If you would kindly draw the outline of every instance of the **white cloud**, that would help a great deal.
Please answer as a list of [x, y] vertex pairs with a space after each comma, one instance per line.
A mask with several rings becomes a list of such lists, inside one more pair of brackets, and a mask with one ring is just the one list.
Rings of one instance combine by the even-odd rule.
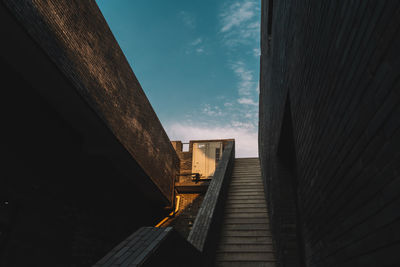
[[227, 102], [223, 104], [225, 105], [223, 106], [227, 107], [231, 107], [234, 105], [230, 102]]
[[223, 114], [220, 108], [217, 106], [212, 107], [210, 104], [205, 104], [202, 109], [202, 113], [209, 116], [222, 116]]
[[201, 43], [202, 43], [202, 38], [198, 38], [196, 39], [192, 42], [191, 43], [192, 46], [196, 46]]
[[[237, 94], [216, 99], [212, 102], [202, 103], [196, 107], [190, 118], [185, 118], [178, 123], [174, 123], [166, 126], [166, 130], [171, 140], [177, 140], [186, 141], [198, 139], [213, 139], [236, 138], [236, 157], [258, 157], [258, 110], [257, 95], [258, 78], [255, 70], [251, 69], [255, 56], [259, 56], [260, 4], [258, 0], [233, 0], [224, 5], [219, 15], [219, 37], [231, 61], [228, 64], [236, 78], [236, 86]], [[185, 53], [202, 55], [209, 53], [210, 47], [206, 38], [199, 36], [188, 41]], [[187, 17], [188, 13], [180, 13], [183, 19]], [[187, 24], [195, 26], [195, 22]], [[247, 57], [245, 60], [240, 54]]]
[[166, 131], [171, 140], [180, 140], [184, 142], [187, 142], [191, 140], [220, 139], [234, 138], [236, 142], [236, 157], [258, 157], [258, 134], [256, 129], [250, 124], [235, 122], [229, 126], [218, 126], [214, 127], [203, 125], [194, 125], [187, 123], [176, 123], [166, 126]]
[[205, 53], [205, 51], [203, 43], [203, 39], [200, 37], [190, 42], [189, 46], [186, 50], [186, 54], [190, 54], [194, 52], [198, 53], [196, 54], [201, 54]]
[[197, 28], [196, 27], [196, 20], [194, 16], [189, 13], [185, 11], [181, 11], [179, 14], [185, 26], [191, 29]]
[[198, 48], [197, 47], [196, 52], [200, 54], [203, 53], [204, 53], [204, 48]]
[[255, 57], [259, 57], [261, 54], [260, 48], [254, 48], [253, 50], [253, 54]]
[[249, 98], [239, 98], [238, 101], [238, 103], [247, 105], [251, 105], [258, 106], [258, 103], [253, 100]]
[[260, 13], [259, 2], [256, 0], [240, 0], [235, 2], [229, 6], [225, 6], [220, 14], [220, 18], [221, 24], [220, 32], [223, 38], [224, 44], [231, 48], [236, 46], [240, 44], [244, 44], [253, 46], [257, 46], [259, 42], [260, 28]]
[[238, 92], [240, 96], [249, 96], [252, 92], [252, 88], [254, 88], [256, 83], [254, 79], [252, 71], [248, 70], [245, 65], [242, 61], [238, 61], [238, 62], [232, 64], [231, 66], [234, 72], [239, 79], [238, 88]]
[[251, 20], [255, 15], [255, 2], [253, 1], [246, 1], [244, 2], [236, 2], [231, 5], [226, 11], [221, 14], [222, 24], [221, 32], [226, 32], [230, 30], [234, 27], [237, 27], [241, 25], [245, 22]]

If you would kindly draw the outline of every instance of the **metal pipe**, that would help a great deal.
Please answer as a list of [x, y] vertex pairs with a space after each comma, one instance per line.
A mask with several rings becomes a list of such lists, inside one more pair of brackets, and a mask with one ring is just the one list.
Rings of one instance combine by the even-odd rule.
[[170, 218], [176, 214], [179, 209], [180, 200], [180, 196], [176, 196], [176, 201], [177, 203], [175, 207], [175, 210], [173, 211], [166, 217], [157, 224], [154, 226], [158, 228], [159, 227], [163, 224]]

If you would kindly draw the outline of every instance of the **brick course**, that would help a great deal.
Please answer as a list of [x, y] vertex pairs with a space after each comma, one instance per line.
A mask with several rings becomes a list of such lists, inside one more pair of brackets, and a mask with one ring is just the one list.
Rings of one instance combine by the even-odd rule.
[[[400, 92], [399, 87], [400, 7], [397, 1], [305, 1], [289, 0], [281, 1], [263, 0], [262, 9], [259, 144], [263, 178], [267, 187], [272, 227], [278, 256], [283, 266], [299, 266], [302, 258], [306, 266], [393, 266], [400, 263], [400, 256], [394, 252], [400, 242], [399, 235], [395, 236], [399, 228], [400, 213], [393, 208], [400, 194], [399, 173], [400, 122], [399, 117]], [[288, 137], [282, 137], [284, 117], [289, 107], [293, 129]], [[281, 157], [277, 156], [280, 145], [280, 137], [286, 143], [293, 141], [294, 148]], [[284, 166], [285, 160], [295, 156], [295, 168]], [[272, 14], [272, 33], [268, 35], [268, 14]], [[300, 241], [297, 245], [289, 241], [294, 237]], [[287, 221], [292, 226], [285, 228], [281, 223]], [[272, 12], [267, 11], [272, 6]]]

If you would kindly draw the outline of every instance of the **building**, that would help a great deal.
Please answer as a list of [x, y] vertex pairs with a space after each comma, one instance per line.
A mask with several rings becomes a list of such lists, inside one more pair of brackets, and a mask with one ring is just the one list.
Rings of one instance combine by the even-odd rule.
[[235, 159], [235, 140], [194, 140], [186, 144], [176, 140], [171, 143], [94, 0], [86, 1], [3, 0], [0, 4], [1, 34], [2, 38], [0, 58], [3, 88], [1, 100], [2, 148], [0, 188], [0, 266], [108, 266], [112, 265], [165, 266], [270, 266], [295, 267], [400, 266], [400, 168], [400, 92], [399, 87], [400, 1], [372, 1], [262, 0], [259, 141], [259, 158]]
[[259, 152], [269, 205], [271, 224], [278, 261], [283, 266], [396, 266], [400, 264], [399, 250], [400, 246], [399, 176], [400, 134], [399, 46], [400, 6], [397, 1], [331, 1], [263, 0], [262, 8]]
[[82, 266], [91, 265], [103, 256], [122, 240], [143, 225], [154, 225], [168, 214], [174, 207], [174, 182], [179, 170], [179, 159], [164, 130], [95, 2], [67, 1], [2, 1], [0, 5], [1, 31], [2, 38], [0, 60], [3, 84], [1, 112], [2, 130], [1, 145], [2, 149], [0, 189], [0, 266], [67, 266], [78, 263]]

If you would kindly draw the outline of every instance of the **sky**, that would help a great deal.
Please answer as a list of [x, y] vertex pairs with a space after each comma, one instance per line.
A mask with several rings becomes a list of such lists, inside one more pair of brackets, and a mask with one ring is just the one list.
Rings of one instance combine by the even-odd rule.
[[258, 105], [259, 83], [260, 31], [260, 0], [254, 0], [128, 0], [96, 0], [97, 3], [149, 100], [171, 140], [180, 140], [184, 142], [191, 140], [236, 138], [236, 157], [258, 157]]

